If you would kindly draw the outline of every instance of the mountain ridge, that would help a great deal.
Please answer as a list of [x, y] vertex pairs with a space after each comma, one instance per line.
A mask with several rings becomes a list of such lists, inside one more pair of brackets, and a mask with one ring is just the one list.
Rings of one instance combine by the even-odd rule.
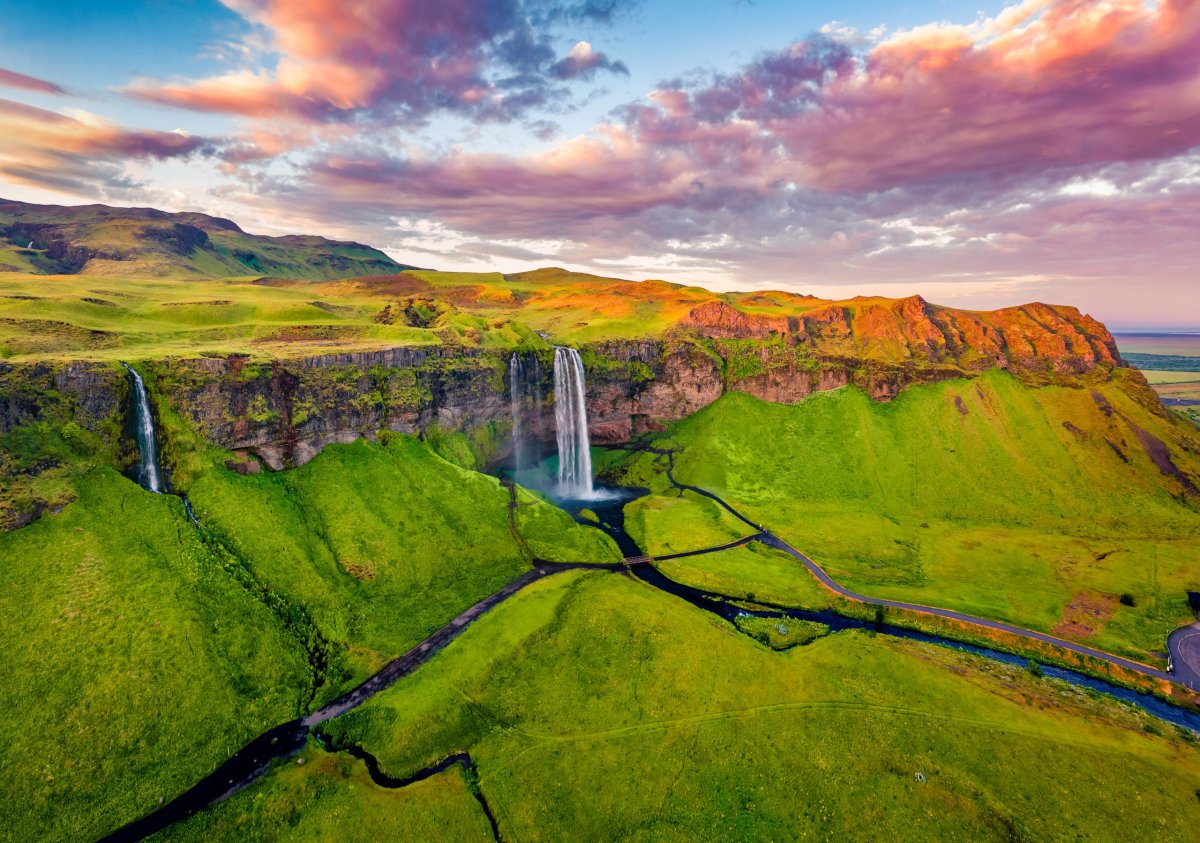
[[76, 206], [42, 205], [0, 199], [0, 271], [22, 271], [38, 274], [126, 275], [136, 277], [230, 277], [268, 274], [283, 277], [307, 277], [325, 280], [382, 271], [401, 271], [410, 267], [397, 262], [378, 249], [352, 241], [339, 241], [315, 235], [251, 235], [231, 220], [197, 212], [168, 212], [146, 207], [119, 207], [97, 204]]

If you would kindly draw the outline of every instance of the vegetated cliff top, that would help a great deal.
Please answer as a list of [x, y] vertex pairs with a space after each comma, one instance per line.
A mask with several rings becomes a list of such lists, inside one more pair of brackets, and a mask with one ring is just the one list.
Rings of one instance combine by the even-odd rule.
[[337, 241], [315, 236], [273, 237], [249, 234], [229, 220], [198, 213], [169, 213], [149, 208], [126, 208], [101, 205], [71, 206], [38, 205], [0, 199], [0, 271], [15, 271], [47, 275], [80, 274], [127, 277], [182, 277], [205, 278], [271, 275], [293, 278], [329, 279], [375, 272], [397, 272], [407, 268], [377, 249], [354, 242]]
[[782, 291], [727, 293], [655, 280], [637, 282], [547, 268], [516, 274], [446, 272], [408, 269], [370, 247], [312, 237], [263, 237], [247, 234], [231, 221], [199, 214], [94, 206], [67, 208], [0, 201], [0, 279], [0, 356], [11, 359], [119, 359], [237, 353], [265, 359], [414, 345], [441, 345], [506, 349], [558, 343], [579, 345], [614, 340], [679, 338], [726, 344], [744, 341], [786, 347], [817, 356], [915, 365], [944, 364], [974, 371], [997, 367], [1068, 374], [1116, 364], [1120, 356], [1112, 337], [1102, 324], [1072, 307], [1035, 303], [988, 312], [967, 311], [933, 305], [919, 297], [828, 300]]

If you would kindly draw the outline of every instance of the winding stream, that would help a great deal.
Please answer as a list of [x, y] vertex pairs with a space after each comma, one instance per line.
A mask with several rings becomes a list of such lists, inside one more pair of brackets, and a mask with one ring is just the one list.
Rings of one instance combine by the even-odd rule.
[[[892, 637], [932, 644], [966, 652], [998, 662], [1021, 667], [1029, 666], [1029, 658], [884, 623], [851, 618], [829, 610], [809, 610], [758, 601], [751, 603], [716, 592], [706, 591], [672, 580], [648, 560], [629, 566], [633, 575], [647, 584], [719, 616], [741, 631], [735, 622], [739, 616], [795, 619], [825, 624], [833, 633], [849, 629], [869, 629]], [[721, 498], [708, 490], [678, 482], [673, 475], [673, 452], [660, 449], [647, 449], [668, 457], [668, 478], [675, 488], [694, 492], [712, 500], [757, 532], [720, 546], [653, 557], [656, 562], [719, 552], [756, 542], [781, 550], [796, 558], [824, 583], [840, 594], [870, 605], [910, 609], [966, 621], [1005, 631], [1011, 631], [1056, 645], [1071, 644], [1028, 630], [951, 611], [862, 596], [841, 587], [810, 559], [743, 515]], [[1038, 664], [1043, 675], [1110, 696], [1140, 708], [1165, 721], [1200, 734], [1200, 714], [1140, 692], [1066, 668]], [[624, 516], [620, 509], [628, 501], [647, 493], [645, 489], [631, 488], [614, 514], [611, 509], [591, 507], [601, 519], [601, 524], [593, 523], [566, 506], [579, 523], [598, 528], [613, 537], [627, 557], [646, 558], [634, 539], [624, 529]], [[1108, 660], [1153, 676], [1175, 680], [1172, 674], [1080, 645], [1069, 648], [1084, 654], [1096, 654]], [[620, 487], [607, 487], [619, 493]]]
[[[735, 624], [739, 616], [792, 618], [824, 624], [834, 633], [848, 629], [872, 629], [880, 634], [952, 648], [1010, 665], [1025, 666], [1025, 658], [894, 626], [846, 617], [829, 610], [813, 611], [755, 601], [751, 606], [726, 595], [692, 587], [668, 578], [649, 559], [625, 529], [623, 508], [627, 502], [648, 493], [647, 489], [600, 486], [589, 490], [586, 498], [564, 499], [559, 503], [579, 522], [610, 535], [626, 558], [624, 562], [606, 564], [535, 561], [533, 569], [472, 606], [359, 685], [314, 712], [277, 726], [252, 740], [210, 774], [168, 804], [102, 838], [109, 841], [139, 841], [232, 795], [265, 774], [272, 762], [299, 752], [318, 725], [353, 709], [417, 669], [458, 636], [480, 616], [534, 582], [559, 571], [588, 569], [629, 572], [642, 582]], [[733, 507], [712, 492], [677, 482], [673, 476], [673, 452], [656, 451], [668, 455], [668, 477], [675, 487], [709, 497], [757, 532], [727, 544], [659, 557], [663, 560], [717, 552], [757, 541], [790, 553], [826, 584], [845, 595], [876, 605], [910, 606], [856, 595], [836, 585], [815, 563], [736, 511]], [[1200, 733], [1200, 715], [1143, 694], [1063, 668], [1042, 666], [1045, 675], [1120, 699], [1171, 723]], [[401, 779], [384, 774], [377, 760], [362, 748], [342, 747], [365, 762], [373, 781], [385, 787], [403, 787], [460, 764], [469, 781], [475, 767], [468, 754], [456, 754]], [[500, 832], [491, 809], [477, 787], [470, 787], [487, 816], [497, 841]], [[188, 515], [199, 530], [205, 529], [185, 502]], [[916, 606], [920, 610], [959, 618], [957, 614]], [[596, 522], [582, 514], [586, 508], [596, 515]], [[1033, 633], [1015, 628], [1025, 636]]]

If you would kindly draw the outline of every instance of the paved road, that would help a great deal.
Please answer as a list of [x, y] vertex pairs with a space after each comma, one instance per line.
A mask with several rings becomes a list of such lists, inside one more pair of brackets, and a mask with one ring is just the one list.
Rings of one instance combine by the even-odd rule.
[[[826, 587], [843, 597], [866, 604], [900, 609], [954, 620], [991, 630], [1000, 631], [1049, 644], [1082, 655], [1095, 658], [1149, 677], [1180, 683], [1180, 677], [1143, 663], [1080, 644], [1017, 626], [946, 609], [861, 595], [842, 586], [835, 581], [816, 563], [804, 554], [773, 534], [764, 532], [759, 541], [783, 551], [800, 561]], [[1197, 656], [1200, 657], [1200, 641], [1197, 641]]]
[[[1168, 672], [1140, 662], [1040, 632], [947, 609], [860, 595], [840, 585], [819, 565], [803, 553], [746, 517], [714, 493], [679, 481], [674, 477], [673, 450], [650, 448], [652, 452], [668, 457], [667, 477], [675, 488], [688, 490], [713, 500], [740, 520], [758, 531], [757, 535], [745, 537], [741, 543], [755, 540], [783, 551], [797, 559], [825, 586], [842, 597], [865, 604], [900, 609], [953, 620], [990, 630], [999, 631], [1048, 644], [1081, 655], [1098, 659], [1148, 677], [1175, 682], [1193, 690], [1200, 690], [1200, 624], [1176, 630], [1168, 640], [1168, 648], [1172, 655], [1173, 672]], [[1173, 650], [1171, 640], [1176, 642]]]
[[1175, 630], [1169, 637], [1167, 643], [1171, 661], [1173, 679], [1196, 691], [1200, 691], [1200, 622]]

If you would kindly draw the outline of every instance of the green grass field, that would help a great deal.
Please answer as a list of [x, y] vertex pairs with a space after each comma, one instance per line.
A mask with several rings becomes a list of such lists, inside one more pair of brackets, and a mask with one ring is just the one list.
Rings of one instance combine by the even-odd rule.
[[1149, 370], [1141, 370], [1151, 385], [1167, 385], [1200, 383], [1200, 371], [1171, 371]]
[[[307, 610], [324, 639], [346, 648], [342, 662], [333, 668], [324, 697], [380, 668], [384, 662], [406, 651], [462, 611], [530, 567], [508, 525], [508, 494], [496, 479], [451, 465], [413, 437], [394, 434], [383, 446], [360, 440], [352, 444], [330, 446], [307, 465], [291, 471], [244, 477], [218, 467], [192, 483], [190, 496], [199, 518], [233, 550], [258, 580], [289, 603]], [[519, 525], [538, 553], [554, 558], [606, 561], [621, 558], [611, 541], [598, 532], [574, 523], [564, 512], [526, 495], [519, 510]]]
[[[52, 454], [65, 461], [54, 481], [63, 485], [65, 509], [0, 537], [0, 632], [7, 643], [0, 669], [11, 678], [0, 692], [11, 725], [0, 737], [0, 788], [22, 797], [3, 801], [1, 839], [87, 839], [99, 836], [171, 799], [259, 732], [301, 714], [366, 676], [529, 567], [508, 523], [508, 494], [494, 478], [459, 468], [413, 437], [393, 434], [383, 445], [363, 441], [329, 448], [300, 470], [244, 477], [227, 470], [207, 450], [198, 454], [190, 492], [195, 511], [219, 544], [205, 544], [176, 496], [151, 495], [91, 455], [77, 456], [58, 439]], [[551, 558], [610, 561], [621, 556], [609, 539], [534, 496], [522, 492], [517, 522], [537, 551]], [[326, 778], [292, 783], [323, 806], [305, 817], [306, 828], [320, 829], [374, 801], [342, 801], [343, 789], [363, 785], [340, 761], [318, 764]], [[434, 810], [425, 828], [437, 828], [436, 810], [476, 828], [475, 802], [456, 806], [452, 779], [441, 776], [424, 801], [400, 794], [381, 802], [380, 821]], [[324, 680], [313, 701], [314, 671]], [[328, 661], [310, 663], [310, 652]]]
[[627, 504], [624, 510], [626, 529], [643, 550], [650, 555], [665, 555], [707, 547], [719, 546], [753, 532], [747, 525], [735, 518], [712, 500], [691, 492], [665, 491], [661, 494], [639, 498]]
[[302, 648], [279, 627], [272, 612], [234, 579], [198, 539], [177, 498], [149, 494], [109, 469], [92, 469], [77, 481], [78, 499], [59, 513], [0, 537], [0, 673], [0, 701], [8, 724], [0, 733], [0, 839], [82, 840], [95, 838], [147, 812], [193, 783], [261, 731], [300, 714], [310, 680]]
[[[1167, 441], [1177, 466], [1197, 476], [1194, 433], [1153, 413], [1110, 384], [1097, 386], [1114, 413], [1107, 416], [1087, 389], [1028, 388], [998, 372], [979, 379], [911, 388], [890, 404], [875, 404], [854, 388], [818, 394], [795, 406], [769, 404], [734, 393], [673, 427], [658, 443], [678, 448], [676, 477], [713, 491], [812, 556], [843, 584], [870, 595], [930, 603], [1049, 631], [1143, 659], [1156, 659], [1168, 631], [1190, 618], [1184, 591], [1200, 587], [1194, 552], [1200, 539], [1200, 516], [1194, 503], [1181, 503], [1178, 484], [1157, 469], [1122, 416]], [[683, 520], [662, 472], [662, 459], [643, 454], [631, 461], [626, 479], [649, 485], [665, 502], [639, 501], [640, 529], [647, 536], [672, 535], [678, 526], [704, 520], [699, 512]], [[1123, 606], [1117, 598], [1128, 592], [1137, 605]], [[704, 546], [714, 535], [697, 535], [695, 546]], [[688, 566], [703, 570], [703, 557]], [[795, 565], [796, 578], [809, 576]]]
[[313, 745], [296, 758], [280, 764], [265, 780], [233, 798], [151, 838], [157, 841], [265, 840], [334, 840], [370, 842], [403, 838], [412, 841], [492, 841], [491, 829], [457, 767], [397, 791], [381, 788], [371, 781], [363, 764], [344, 754], [329, 755]]
[[1161, 840], [1187, 840], [1200, 816], [1196, 745], [1127, 707], [955, 651], [852, 632], [839, 633], [778, 653], [707, 614], [634, 580], [606, 574], [567, 574], [539, 583], [484, 617], [419, 672], [329, 726], [336, 740], [360, 743], [379, 757], [389, 775], [404, 775], [454, 751], [470, 750], [505, 840], [930, 838], [979, 840], [1106, 838], [1119, 828]]
[[825, 609], [833, 605], [834, 597], [803, 569], [796, 560], [780, 551], [756, 543], [724, 551], [657, 563], [662, 572], [678, 582], [734, 598], [809, 609]]

